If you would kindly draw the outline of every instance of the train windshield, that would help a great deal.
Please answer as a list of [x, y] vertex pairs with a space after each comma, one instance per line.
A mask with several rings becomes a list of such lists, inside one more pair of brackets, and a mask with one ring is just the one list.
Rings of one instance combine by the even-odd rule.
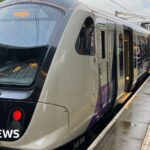
[[2, 8], [0, 11], [0, 84], [19, 85], [28, 86], [32, 84], [35, 78], [46, 54], [47, 48], [46, 48], [52, 37], [56, 27], [63, 14], [60, 10], [49, 6], [37, 4], [20, 4]]

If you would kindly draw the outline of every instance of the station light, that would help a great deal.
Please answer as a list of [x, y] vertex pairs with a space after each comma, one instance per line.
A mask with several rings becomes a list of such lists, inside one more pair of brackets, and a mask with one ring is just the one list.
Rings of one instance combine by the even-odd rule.
[[130, 79], [129, 75], [128, 77], [127, 75], [126, 80], [129, 81]]

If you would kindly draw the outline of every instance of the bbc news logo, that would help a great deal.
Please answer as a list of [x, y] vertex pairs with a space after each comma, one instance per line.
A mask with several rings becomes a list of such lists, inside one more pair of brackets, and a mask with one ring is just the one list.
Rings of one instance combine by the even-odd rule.
[[19, 130], [0, 130], [0, 139], [18, 139], [20, 137]]

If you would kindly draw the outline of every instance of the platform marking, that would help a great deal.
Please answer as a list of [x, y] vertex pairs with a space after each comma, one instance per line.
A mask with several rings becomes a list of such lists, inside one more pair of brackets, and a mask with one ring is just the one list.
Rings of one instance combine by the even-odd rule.
[[[148, 77], [148, 78], [141, 86], [135, 93], [128, 101], [118, 113], [112, 120], [99, 135], [95, 140], [88, 148], [87, 150], [94, 150], [98, 144], [103, 138], [108, 131], [114, 124], [122, 114], [123, 112], [129, 108], [129, 106], [134, 99], [140, 91], [146, 84], [148, 81], [149, 79], [150, 81], [150, 77]], [[143, 150], [149, 150], [147, 149], [140, 149]], [[150, 127], [149, 130], [150, 132]]]

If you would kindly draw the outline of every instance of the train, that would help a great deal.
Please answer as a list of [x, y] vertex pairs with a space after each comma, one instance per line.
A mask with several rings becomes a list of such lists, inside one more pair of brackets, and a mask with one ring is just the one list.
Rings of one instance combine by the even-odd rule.
[[[148, 76], [150, 72], [149, 68], [150, 52], [150, 31], [129, 22], [116, 17], [102, 10], [96, 10], [77, 0], [6, 0], [0, 4], [0, 129], [12, 134], [14, 136], [5, 136], [0, 138], [0, 145], [1, 149], [23, 150], [47, 150], [60, 148], [75, 140], [86, 132], [91, 130], [115, 105], [124, 103], [131, 94], [135, 86], [144, 76]], [[77, 149], [85, 140], [83, 137], [73, 144], [73, 149]]]

